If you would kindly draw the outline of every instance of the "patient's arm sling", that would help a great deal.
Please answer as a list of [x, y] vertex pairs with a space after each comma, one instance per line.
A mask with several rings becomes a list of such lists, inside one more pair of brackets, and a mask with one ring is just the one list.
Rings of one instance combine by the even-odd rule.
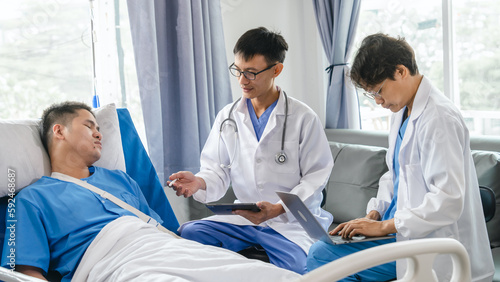
[[56, 172], [52, 172], [51, 177], [64, 181], [69, 182], [76, 184], [93, 192], [101, 196], [102, 198], [107, 199], [122, 208], [127, 210], [131, 212], [137, 216], [146, 223], [151, 224], [158, 228], [161, 231], [169, 234], [177, 238], [181, 238], [171, 231], [167, 229], [157, 222], [156, 220], [145, 214], [141, 211], [123, 201], [111, 194], [84, 181], [62, 173]]

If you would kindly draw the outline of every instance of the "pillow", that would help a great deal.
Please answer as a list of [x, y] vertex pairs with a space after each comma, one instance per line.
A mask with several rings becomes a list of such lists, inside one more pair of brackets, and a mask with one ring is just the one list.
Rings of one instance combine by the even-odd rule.
[[334, 223], [344, 222], [358, 217], [362, 217], [366, 215], [366, 206], [369, 199], [376, 196], [378, 189], [378, 183], [380, 178], [388, 169], [385, 160], [387, 149], [382, 147], [362, 145], [337, 143], [338, 142], [330, 142], [330, 147], [334, 161], [334, 166], [327, 185], [326, 202], [323, 208], [333, 214], [334, 218]]
[[0, 121], [0, 193], [0, 197], [16, 192], [28, 185], [34, 182], [43, 175], [49, 175], [51, 171], [49, 157], [42, 144], [38, 128], [38, 120], [30, 119], [32, 120], [4, 120]]
[[125, 172], [126, 169], [119, 124], [116, 108], [114, 104], [109, 104], [94, 110], [94, 113], [101, 132], [103, 137], [102, 144], [102, 154], [100, 159], [93, 165], [109, 169], [118, 169]]
[[[42, 144], [38, 127], [39, 119], [30, 119], [28, 120], [0, 120], [0, 197], [6, 196], [11, 192], [17, 192], [23, 188], [37, 181], [43, 175], [49, 176], [51, 172], [49, 157]], [[94, 165], [112, 169], [120, 169], [125, 171], [125, 164], [119, 127], [115, 104], [110, 104], [94, 110], [97, 122], [103, 135], [103, 146], [101, 159]]]

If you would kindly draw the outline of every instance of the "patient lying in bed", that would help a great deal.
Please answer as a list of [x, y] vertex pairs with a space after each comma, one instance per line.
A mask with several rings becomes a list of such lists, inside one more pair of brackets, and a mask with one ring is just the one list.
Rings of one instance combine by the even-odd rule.
[[[259, 261], [249, 260], [235, 253], [222, 249], [203, 245], [173, 236], [145, 223], [128, 211], [92, 192], [76, 184], [45, 176], [16, 195], [16, 271], [44, 279], [48, 271], [56, 271], [62, 275], [62, 281], [111, 281], [150, 280], [201, 281], [209, 278], [218, 281], [246, 280], [251, 281], [277, 281], [298, 278], [298, 274]], [[59, 172], [85, 181], [115, 196], [161, 223], [161, 219], [148, 205], [138, 185], [125, 172], [92, 166], [101, 156], [102, 136], [95, 118], [89, 107], [80, 103], [68, 102], [51, 106], [44, 113], [42, 120], [42, 140], [49, 153], [53, 172]], [[2, 260], [2, 266], [8, 266], [7, 253], [11, 247], [6, 240]]]

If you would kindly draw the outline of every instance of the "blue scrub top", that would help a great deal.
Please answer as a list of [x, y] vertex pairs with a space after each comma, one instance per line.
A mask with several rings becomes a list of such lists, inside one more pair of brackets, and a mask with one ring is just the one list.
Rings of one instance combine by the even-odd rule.
[[278, 100], [277, 100], [266, 109], [264, 113], [259, 117], [261, 118], [257, 118], [256, 114], [250, 99], [247, 99], [247, 106], [256, 136], [258, 141], [260, 141], [260, 139], [266, 126], [270, 116], [274, 108], [276, 107]]
[[[28, 265], [40, 268], [46, 273], [49, 269], [58, 271], [63, 277], [62, 281], [70, 281], [86, 249], [105, 225], [121, 216], [133, 214], [83, 187], [46, 176], [20, 191], [15, 198], [16, 210], [15, 246], [9, 246], [9, 241], [5, 239], [2, 260], [2, 266], [6, 267], [9, 261], [6, 257], [10, 252], [10, 248], [15, 248], [16, 260], [16, 265]], [[149, 215], [161, 223], [161, 218], [149, 207], [137, 183], [123, 172], [118, 170], [112, 171], [97, 167], [89, 167], [90, 177], [82, 179], [95, 186], [110, 193], [134, 207]]]
[[404, 112], [402, 123], [400, 127], [395, 146], [394, 153], [393, 161], [394, 181], [393, 180], [394, 192], [393, 197], [390, 205], [382, 217], [382, 221], [387, 220], [394, 218], [394, 215], [397, 209], [397, 198], [399, 183], [399, 171], [400, 167], [399, 160], [399, 154], [401, 145], [406, 129], [408, 123], [407, 112], [407, 108], [405, 108], [405, 114]]

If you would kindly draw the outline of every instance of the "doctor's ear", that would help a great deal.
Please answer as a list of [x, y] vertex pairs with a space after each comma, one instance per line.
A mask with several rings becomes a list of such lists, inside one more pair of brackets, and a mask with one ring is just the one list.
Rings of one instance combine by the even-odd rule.
[[410, 74], [409, 70], [406, 66], [402, 65], [398, 65], [396, 66], [395, 77], [398, 76], [399, 76], [403, 78]]
[[284, 66], [283, 63], [279, 63], [275, 66], [274, 71], [274, 77], [275, 77], [279, 76], [282, 71]]

